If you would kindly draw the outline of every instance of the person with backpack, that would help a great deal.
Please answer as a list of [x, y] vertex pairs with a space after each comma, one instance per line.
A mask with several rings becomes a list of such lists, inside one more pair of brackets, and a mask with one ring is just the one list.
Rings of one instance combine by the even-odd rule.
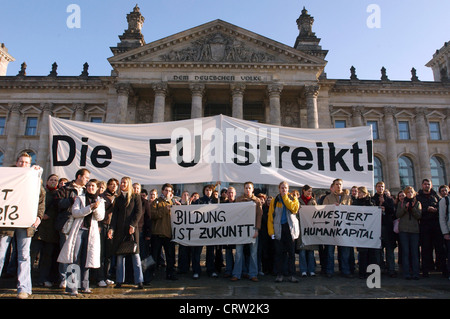
[[[440, 226], [443, 236], [446, 248], [447, 254], [447, 271], [449, 275], [450, 273], [450, 217], [449, 219], [450, 213], [450, 205], [449, 203], [450, 201], [448, 193], [448, 187], [447, 189], [447, 195], [440, 200], [439, 203], [439, 218]], [[450, 276], [448, 278], [450, 281]]]

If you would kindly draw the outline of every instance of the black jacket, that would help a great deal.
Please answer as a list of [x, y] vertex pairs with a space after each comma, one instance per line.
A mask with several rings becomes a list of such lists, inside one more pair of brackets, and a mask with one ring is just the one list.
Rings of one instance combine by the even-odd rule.
[[422, 191], [424, 190], [419, 190], [418, 195], [417, 193], [416, 199], [421, 203], [422, 207], [422, 216], [420, 220], [420, 223], [435, 222], [439, 223], [439, 212], [437, 212], [433, 213], [428, 211], [429, 206], [430, 207], [437, 208], [439, 207], [439, 202], [440, 198], [436, 192], [432, 189], [431, 188], [430, 194], [426, 194]]

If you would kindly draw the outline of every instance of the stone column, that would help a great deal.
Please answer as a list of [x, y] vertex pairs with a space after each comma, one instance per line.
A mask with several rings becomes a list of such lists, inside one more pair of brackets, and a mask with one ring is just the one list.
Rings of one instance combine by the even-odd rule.
[[357, 105], [359, 106], [353, 106], [352, 109], [352, 125], [353, 127], [362, 126], [364, 125], [362, 116], [363, 108], [365, 107]]
[[398, 162], [397, 154], [396, 133], [396, 128], [394, 116], [395, 112], [395, 108], [390, 106], [384, 107], [384, 123], [385, 129], [386, 143], [387, 171], [385, 175], [388, 180], [385, 181], [386, 187], [393, 191], [398, 191], [400, 188], [400, 182]]
[[116, 86], [116, 90], [118, 95], [117, 108], [118, 106], [118, 119], [115, 121], [118, 123], [127, 123], [127, 117], [128, 103], [129, 95], [131, 91], [131, 86], [128, 84], [120, 84]]
[[201, 118], [203, 115], [203, 97], [205, 89], [205, 85], [203, 84], [191, 84], [190, 87], [192, 94], [191, 116], [191, 118]]
[[308, 128], [319, 128], [318, 115], [317, 98], [319, 91], [319, 86], [317, 85], [312, 85], [310, 86], [305, 86], [305, 96], [306, 100], [307, 116], [307, 122]]
[[78, 121], [84, 121], [84, 117], [85, 105], [84, 103], [74, 103], [75, 116], [75, 120]]
[[235, 83], [237, 84], [232, 84], [231, 88], [232, 96], [232, 117], [240, 119], [243, 119], [243, 99], [245, 88], [245, 84], [241, 83]]
[[5, 151], [3, 166], [7, 167], [15, 164], [16, 160], [16, 152], [17, 138], [19, 134], [20, 114], [21, 103], [12, 103], [9, 108], [10, 114], [6, 126], [7, 137], [6, 142], [6, 153]]
[[277, 125], [281, 125], [281, 107], [280, 100], [281, 94], [283, 87], [281, 84], [271, 84], [268, 86], [269, 104], [269, 110], [270, 122], [269, 124]]
[[39, 136], [39, 143], [38, 152], [36, 160], [37, 165], [38, 165], [45, 169], [49, 161], [49, 117], [52, 111], [52, 103], [43, 103], [41, 107], [42, 109], [42, 114], [40, 123]]
[[165, 104], [166, 96], [168, 91], [167, 84], [166, 82], [162, 82], [158, 83], [153, 83], [152, 87], [155, 92], [154, 110], [153, 113], [153, 122], [156, 123], [160, 122], [164, 122], [165, 114]]
[[419, 179], [420, 181], [425, 178], [431, 179], [431, 171], [429, 154], [428, 143], [428, 128], [425, 117], [425, 108], [421, 107], [416, 108], [416, 112], [415, 121], [417, 137], [418, 150], [419, 150], [418, 154], [420, 169], [420, 173], [421, 175]]

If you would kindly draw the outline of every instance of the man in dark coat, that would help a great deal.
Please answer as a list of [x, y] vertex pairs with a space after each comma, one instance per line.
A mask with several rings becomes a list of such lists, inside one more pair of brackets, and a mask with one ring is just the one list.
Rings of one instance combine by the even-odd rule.
[[[428, 179], [423, 179], [422, 184], [422, 188], [418, 193], [416, 197], [422, 206], [422, 216], [419, 223], [420, 229], [421, 256], [422, 264], [422, 273], [424, 277], [428, 277], [430, 272], [436, 270], [441, 271], [444, 276], [448, 277], [446, 266], [446, 257], [443, 236], [440, 228], [439, 219], [439, 212], [438, 210], [440, 197], [432, 188], [432, 181]], [[433, 257], [433, 250], [435, 250], [436, 260]]]

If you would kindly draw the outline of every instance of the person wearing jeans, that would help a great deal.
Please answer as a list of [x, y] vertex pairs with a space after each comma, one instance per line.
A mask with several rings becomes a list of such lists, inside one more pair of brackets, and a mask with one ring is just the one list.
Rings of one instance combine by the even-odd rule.
[[[113, 240], [113, 250], [116, 251], [126, 236], [133, 235], [134, 240], [137, 244], [137, 248], [132, 257], [133, 268], [135, 283], [139, 289], [144, 289], [142, 269], [139, 252], [139, 229], [138, 225], [139, 221], [142, 217], [143, 212], [141, 198], [140, 194], [134, 193], [131, 178], [129, 177], [122, 177], [120, 184], [120, 195], [116, 198], [114, 206], [111, 223], [111, 227], [108, 232], [108, 238]], [[120, 288], [124, 281], [125, 268], [124, 255], [116, 254], [117, 258], [116, 273], [116, 283], [115, 288]]]
[[[17, 271], [17, 277], [18, 281], [17, 286], [17, 297], [20, 299], [25, 299], [32, 294], [31, 265], [30, 248], [32, 238], [37, 227], [39, 226], [44, 215], [45, 207], [45, 191], [41, 184], [40, 191], [38, 209], [36, 221], [28, 228], [2, 228], [0, 231], [0, 274], [2, 270], [9, 245], [15, 235], [16, 239], [17, 257], [18, 266]], [[16, 167], [29, 168], [31, 165], [31, 156], [27, 153], [21, 153], [16, 160]], [[41, 169], [38, 165], [32, 167], [38, 170]]]
[[237, 244], [235, 254], [235, 262], [233, 268], [231, 281], [236, 281], [240, 279], [242, 275], [243, 271], [244, 261], [244, 246], [247, 245], [250, 250], [250, 256], [248, 273], [249, 279], [257, 283], [258, 279], [257, 277], [258, 273], [258, 262], [257, 258], [258, 248], [258, 233], [261, 227], [262, 211], [262, 205], [260, 200], [253, 194], [254, 186], [252, 182], [245, 182], [244, 185], [244, 194], [236, 199], [236, 202], [253, 201], [256, 205], [255, 230], [254, 237], [254, 242], [249, 244]]

